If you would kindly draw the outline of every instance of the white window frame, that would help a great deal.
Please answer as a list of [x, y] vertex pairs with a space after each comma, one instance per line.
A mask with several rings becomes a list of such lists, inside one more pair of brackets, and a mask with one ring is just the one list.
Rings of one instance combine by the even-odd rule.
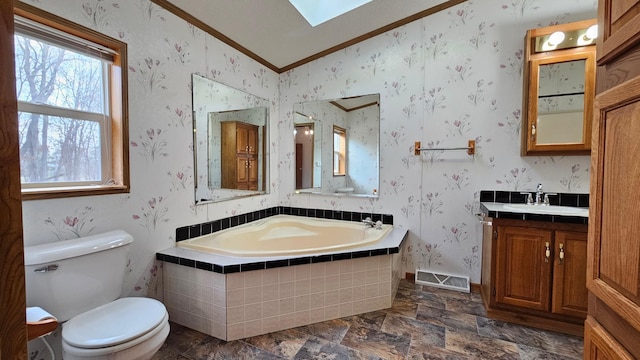
[[[347, 133], [345, 129], [341, 127], [334, 125], [333, 128], [333, 176], [345, 176], [347, 167], [346, 162], [347, 153], [346, 144]], [[336, 135], [338, 135], [340, 140], [336, 148]]]

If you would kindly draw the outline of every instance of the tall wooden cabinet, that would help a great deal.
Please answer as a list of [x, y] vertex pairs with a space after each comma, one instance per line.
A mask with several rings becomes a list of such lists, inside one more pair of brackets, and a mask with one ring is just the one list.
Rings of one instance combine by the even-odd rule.
[[597, 48], [597, 72], [591, 165], [591, 192], [587, 283], [589, 291], [589, 310], [585, 330], [585, 359], [640, 358], [640, 220], [640, 141], [640, 45], [640, 0], [600, 0], [598, 11], [599, 33]]
[[587, 226], [583, 225], [502, 219], [493, 219], [493, 231], [486, 231], [483, 241], [483, 261], [482, 292], [488, 317], [573, 334], [581, 334], [583, 330], [582, 325], [587, 313], [587, 294], [585, 274], [587, 263]]
[[221, 165], [222, 169], [221, 180], [221, 184], [222, 188], [230, 189], [249, 190], [258, 190], [259, 158], [259, 143], [258, 126], [253, 125], [237, 121], [227, 121], [221, 123]]

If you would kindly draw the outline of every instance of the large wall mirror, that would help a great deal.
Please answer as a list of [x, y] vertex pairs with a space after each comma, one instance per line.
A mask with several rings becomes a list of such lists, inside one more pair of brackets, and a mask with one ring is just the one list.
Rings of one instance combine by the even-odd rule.
[[380, 118], [379, 93], [345, 98], [298, 103], [294, 107], [295, 173], [295, 193], [372, 197], [378, 197], [379, 181]]
[[192, 83], [195, 179], [195, 203], [200, 204], [268, 193], [268, 145], [269, 101], [237, 89], [232, 88], [193, 73]]
[[595, 19], [527, 31], [526, 44], [527, 53], [524, 85], [522, 155], [560, 154], [565, 155], [581, 155], [590, 153], [591, 137], [591, 121], [595, 91], [595, 39], [597, 32]]

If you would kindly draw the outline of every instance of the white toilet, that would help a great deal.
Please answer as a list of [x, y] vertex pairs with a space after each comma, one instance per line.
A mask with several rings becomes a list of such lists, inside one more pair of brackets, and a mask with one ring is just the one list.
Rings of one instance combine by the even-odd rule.
[[27, 306], [38, 306], [55, 316], [62, 325], [62, 347], [64, 360], [86, 359], [99, 360], [107, 359], [148, 360], [157, 352], [169, 334], [168, 314], [164, 305], [155, 299], [140, 297], [130, 297], [120, 298], [129, 247], [134, 239], [128, 233], [118, 230], [86, 237], [33, 246], [25, 247], [26, 293]]

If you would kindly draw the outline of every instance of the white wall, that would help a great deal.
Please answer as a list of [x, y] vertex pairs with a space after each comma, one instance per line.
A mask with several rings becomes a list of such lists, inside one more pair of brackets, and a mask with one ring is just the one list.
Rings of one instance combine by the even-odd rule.
[[[480, 283], [481, 228], [475, 216], [479, 206], [479, 191], [486, 189], [532, 191], [537, 183], [543, 183], [546, 191], [589, 193], [589, 156], [550, 157], [520, 157], [520, 139], [524, 37], [527, 29], [592, 18], [596, 15], [596, 0], [516, 0], [512, 1], [472, 0], [406, 25], [289, 71], [280, 75], [280, 134], [290, 133], [292, 128], [291, 111], [293, 104], [298, 102], [375, 93], [380, 93], [381, 130], [380, 199], [341, 198], [292, 193], [292, 177], [287, 175], [288, 162], [280, 163], [280, 203], [289, 206], [392, 213], [396, 225], [409, 229], [409, 248], [404, 261], [404, 271], [414, 272], [416, 268], [428, 268], [470, 276], [473, 283]], [[476, 140], [477, 152], [474, 159], [461, 152], [426, 152], [419, 156], [413, 155], [414, 141], [421, 141], [424, 147], [453, 147], [466, 146], [469, 139]], [[281, 149], [284, 159], [293, 149], [290, 138], [281, 137]]]
[[[25, 2], [129, 43], [129, 106], [131, 194], [23, 202], [25, 245], [33, 245], [120, 228], [130, 232], [135, 238], [125, 284], [125, 293], [154, 296], [158, 290], [158, 265], [154, 260], [155, 251], [174, 245], [175, 228], [278, 205], [389, 213], [394, 214], [396, 225], [410, 229], [409, 250], [404, 260], [405, 272], [428, 267], [469, 275], [474, 282], [480, 281], [480, 231], [475, 217], [480, 189], [530, 190], [540, 181], [549, 192], [588, 192], [589, 157], [519, 157], [523, 40], [526, 29], [595, 17], [596, 0], [554, 0], [470, 1], [407, 25], [279, 75], [146, 0], [124, 1], [29, 0]], [[194, 72], [271, 101], [270, 118], [271, 194], [206, 205], [194, 206], [191, 106], [191, 76]], [[294, 194], [293, 104], [307, 99], [316, 100], [375, 93], [381, 93], [380, 199], [345, 198]], [[423, 141], [423, 145], [452, 146], [466, 145], [468, 139], [476, 139], [478, 152], [473, 160], [462, 153], [434, 152], [414, 157], [413, 141]]]
[[[268, 69], [147, 0], [122, 1], [29, 0], [25, 2], [128, 43], [130, 172], [131, 176], [131, 193], [124, 195], [93, 196], [54, 200], [23, 201], [24, 237], [26, 246], [118, 229], [122, 229], [132, 234], [135, 239], [125, 281], [125, 294], [154, 296], [160, 292], [159, 265], [155, 261], [155, 251], [175, 245], [175, 228], [200, 223], [277, 205], [278, 185], [268, 195], [206, 205], [194, 206], [193, 150], [191, 74], [195, 73], [269, 100], [271, 105], [272, 122], [277, 122], [278, 106], [278, 74]], [[273, 159], [278, 159], [279, 151], [277, 144], [278, 132], [274, 125], [268, 148]], [[277, 184], [278, 172], [275, 161], [269, 170]]]

